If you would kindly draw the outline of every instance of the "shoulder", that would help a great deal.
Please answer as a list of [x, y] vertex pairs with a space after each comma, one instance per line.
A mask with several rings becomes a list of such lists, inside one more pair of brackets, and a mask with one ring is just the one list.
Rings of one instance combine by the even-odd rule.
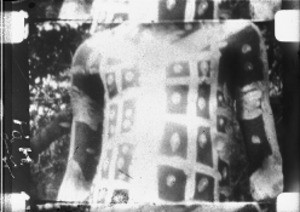
[[259, 28], [254, 24], [250, 22], [246, 21], [233, 21], [232, 23], [226, 24], [227, 31], [229, 31], [229, 35], [227, 39], [228, 45], [232, 47], [238, 48], [242, 50], [241, 48], [246, 44], [250, 46], [254, 52], [259, 52], [261, 41], [261, 34]]
[[89, 57], [92, 53], [93, 49], [92, 48], [88, 43], [86, 40], [85, 42], [80, 45], [76, 50], [75, 55], [74, 54], [72, 65], [75, 66], [81, 66], [85, 67], [88, 62]]
[[120, 46], [120, 44], [124, 43], [127, 40], [132, 40], [136, 31], [138, 31], [138, 27], [129, 26], [125, 24], [120, 25], [114, 28], [105, 30], [94, 34], [89, 38], [82, 43], [77, 49], [74, 55], [73, 59], [72, 66], [79, 66], [82, 68], [89, 69], [90, 67], [97, 66], [102, 56], [109, 52], [113, 50], [117, 50]]
[[99, 63], [98, 65], [101, 55], [101, 49], [105, 48], [104, 47], [104, 44], [107, 39], [104, 34], [105, 33], [96, 33], [86, 40], [76, 49], [72, 62], [72, 66], [75, 67], [80, 67], [80, 68], [85, 70], [86, 71], [90, 71], [90, 69], [94, 67], [98, 67]]
[[[222, 50], [223, 58], [222, 62], [224, 63], [226, 67], [221, 67], [221, 69], [228, 69], [234, 77], [236, 79], [235, 82], [237, 86], [242, 87], [246, 85], [256, 81], [260, 81], [264, 79], [264, 74], [266, 70], [267, 66], [267, 62], [265, 58], [265, 49], [263, 40], [260, 32], [257, 26], [250, 22], [246, 22], [242, 23], [237, 22], [235, 24], [240, 24], [239, 29], [230, 33], [226, 40], [227, 46]], [[237, 29], [237, 26], [233, 26], [235, 23], [233, 22], [226, 26], [230, 31], [230, 25]]]

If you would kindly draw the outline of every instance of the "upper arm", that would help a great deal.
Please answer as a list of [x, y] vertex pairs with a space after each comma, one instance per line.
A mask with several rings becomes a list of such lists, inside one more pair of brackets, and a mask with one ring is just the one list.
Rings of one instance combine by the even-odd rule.
[[[230, 36], [227, 40], [228, 44], [225, 48], [221, 50], [222, 54], [220, 61], [219, 83], [222, 84], [226, 83], [230, 92], [232, 97], [237, 101], [237, 109], [239, 113], [239, 117], [243, 119], [242, 109], [247, 112], [244, 107], [247, 107], [247, 101], [254, 97], [263, 101], [268, 100], [267, 77], [267, 65], [266, 52], [261, 35], [257, 27], [252, 24], [246, 27], [242, 30]], [[259, 113], [256, 110], [256, 115]]]
[[220, 81], [227, 84], [231, 93], [232, 97], [234, 97], [236, 104], [237, 116], [246, 146], [252, 171], [261, 166], [261, 164], [265, 157], [277, 150], [276, 135], [273, 120], [270, 109], [268, 97], [267, 80], [266, 76], [267, 64], [265, 51], [260, 33], [254, 25], [249, 25], [238, 33], [231, 36], [228, 40], [228, 44], [222, 51], [222, 57], [220, 61]]
[[236, 91], [246, 86], [256, 82], [260, 82], [265, 80], [266, 63], [264, 50], [262, 44], [262, 40], [258, 30], [254, 25], [249, 25], [242, 30], [230, 36], [227, 40], [227, 46], [221, 50], [222, 55], [220, 59], [220, 63], [219, 84], [227, 83], [231, 92], [233, 96], [236, 96]]
[[73, 60], [71, 70], [71, 80], [72, 86], [79, 90], [83, 95], [88, 97], [93, 102], [103, 106], [104, 102], [104, 88], [103, 84], [101, 80], [99, 67], [100, 55], [95, 55], [95, 49], [86, 42], [80, 45], [75, 54]]
[[99, 68], [100, 55], [95, 55], [95, 48], [84, 41], [77, 50], [73, 58], [73, 61], [71, 69], [71, 85], [70, 94], [73, 113], [73, 119], [77, 121], [83, 122], [89, 125], [94, 130], [98, 128], [98, 124], [102, 122], [103, 119], [104, 97], [105, 90], [100, 76], [100, 66]]

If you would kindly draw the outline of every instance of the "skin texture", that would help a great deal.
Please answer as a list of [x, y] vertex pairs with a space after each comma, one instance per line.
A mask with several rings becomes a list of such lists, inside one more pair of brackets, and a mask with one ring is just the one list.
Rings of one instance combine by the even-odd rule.
[[[74, 57], [73, 66], [71, 70], [72, 76], [72, 87], [70, 91], [71, 101], [73, 113], [73, 121], [71, 135], [71, 142], [69, 158], [67, 168], [58, 197], [58, 199], [63, 199], [71, 201], [82, 200], [86, 198], [90, 189], [93, 178], [95, 174], [97, 165], [101, 151], [101, 143], [102, 125], [104, 101], [104, 89], [99, 74], [92, 74], [90, 71], [97, 67], [88, 67], [88, 62], [92, 50], [86, 46], [82, 45], [77, 51]], [[62, 191], [67, 190], [72, 191], [67, 195]]]
[[[270, 109], [268, 97], [266, 71], [265, 51], [261, 43], [261, 39], [257, 29], [253, 25], [249, 25], [238, 33], [234, 34], [227, 39], [227, 45], [219, 50], [222, 55], [220, 59], [218, 83], [222, 86], [227, 86], [229, 95], [234, 101], [237, 117], [243, 137], [245, 147], [249, 164], [248, 173], [250, 181], [252, 195], [255, 200], [260, 200], [268, 198], [272, 198], [282, 191], [281, 157], [278, 148], [272, 115]], [[92, 46], [85, 43], [79, 47], [74, 58], [72, 72], [72, 82], [71, 97], [74, 115], [71, 142], [71, 147], [68, 166], [62, 186], [60, 191], [73, 189], [77, 197], [60, 195], [59, 199], [81, 200], [87, 198], [96, 170], [97, 162], [101, 153], [101, 144], [102, 126], [104, 102], [104, 89], [98, 72], [101, 57]], [[230, 158], [230, 151], [226, 152], [224, 148], [220, 147], [221, 152], [219, 156], [228, 166], [235, 158]], [[184, 177], [185, 174], [178, 173]]]

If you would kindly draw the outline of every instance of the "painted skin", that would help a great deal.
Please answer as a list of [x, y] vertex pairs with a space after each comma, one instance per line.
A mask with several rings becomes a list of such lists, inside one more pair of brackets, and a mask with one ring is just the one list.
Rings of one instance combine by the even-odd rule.
[[[202, 23], [196, 24], [187, 30], [181, 26], [170, 24], [162, 24], [155, 27], [144, 25], [133, 26], [125, 24], [108, 32], [95, 35], [79, 47], [73, 61], [72, 76], [73, 87], [71, 91], [74, 116], [72, 134], [70, 159], [64, 180], [60, 190], [59, 199], [84, 201], [88, 198], [93, 202], [118, 203], [124, 202], [143, 203], [151, 201], [156, 202], [218, 201], [222, 200], [219, 190], [223, 186], [231, 186], [230, 181], [231, 166], [236, 157], [232, 150], [242, 145], [234, 139], [234, 134], [242, 132], [248, 160], [250, 181], [253, 198], [257, 200], [275, 197], [282, 191], [282, 182], [281, 159], [277, 143], [273, 120], [268, 100], [265, 52], [259, 32], [254, 25], [246, 21], [232, 23]], [[238, 132], [233, 127], [236, 123], [239, 127]], [[75, 189], [72, 196], [68, 191]]]

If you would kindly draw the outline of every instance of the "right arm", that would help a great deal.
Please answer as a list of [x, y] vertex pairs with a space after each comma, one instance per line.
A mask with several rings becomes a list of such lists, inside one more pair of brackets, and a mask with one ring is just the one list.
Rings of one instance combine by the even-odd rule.
[[69, 158], [67, 168], [59, 193], [58, 199], [63, 200], [80, 201], [86, 198], [94, 176], [95, 175], [98, 162], [101, 152], [101, 141], [104, 99], [104, 88], [100, 78], [99, 69], [99, 64], [94, 61], [99, 61], [99, 58], [93, 58], [96, 60], [91, 60], [93, 57], [93, 49], [85, 43], [80, 46], [75, 54], [71, 70], [71, 78], [72, 86], [70, 92], [73, 114]]

